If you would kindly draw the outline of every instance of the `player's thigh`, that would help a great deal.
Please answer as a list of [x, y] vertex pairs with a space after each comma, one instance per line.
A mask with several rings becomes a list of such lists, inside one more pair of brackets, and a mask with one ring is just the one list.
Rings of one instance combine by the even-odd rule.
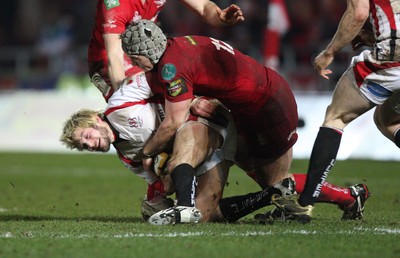
[[400, 126], [400, 114], [395, 111], [392, 106], [390, 99], [386, 100], [382, 105], [376, 107], [374, 114], [374, 121], [377, 127], [382, 134], [389, 139], [393, 141], [394, 139], [394, 134], [396, 131]]
[[289, 171], [292, 160], [292, 154], [293, 152], [291, 147], [290, 149], [280, 156], [278, 158], [270, 159], [253, 158], [253, 163], [257, 181], [261, 188], [264, 188], [275, 185], [285, 178], [289, 177]]
[[351, 78], [351, 73], [347, 72], [340, 78], [334, 91], [331, 104], [327, 108], [325, 117], [324, 126], [328, 126], [336, 128], [343, 129], [346, 125], [359, 116], [372, 108], [374, 105], [363, 97], [360, 91], [357, 86], [352, 83], [353, 81]]
[[200, 164], [205, 161], [206, 158], [210, 156], [213, 151], [220, 146], [222, 141], [220, 135], [213, 129], [201, 123], [197, 122], [189, 122], [182, 128], [176, 134], [173, 148], [173, 152], [169, 164], [169, 172], [178, 165], [181, 164], [186, 163], [196, 167]]
[[221, 162], [205, 173], [197, 178], [198, 184], [196, 190], [196, 206], [201, 212], [203, 217], [202, 221], [204, 222], [212, 220], [216, 220], [216, 217], [222, 217], [216, 214], [219, 202], [222, 197], [224, 188], [227, 178], [230, 165], [229, 162]]

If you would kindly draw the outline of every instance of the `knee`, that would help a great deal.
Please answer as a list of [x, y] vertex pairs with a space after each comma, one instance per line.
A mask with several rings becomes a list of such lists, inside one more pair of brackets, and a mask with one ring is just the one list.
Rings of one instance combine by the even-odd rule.
[[338, 110], [335, 106], [331, 104], [327, 107], [325, 116], [324, 125], [325, 126], [327, 126], [342, 129], [348, 124], [358, 117], [359, 116], [353, 113], [345, 113]]

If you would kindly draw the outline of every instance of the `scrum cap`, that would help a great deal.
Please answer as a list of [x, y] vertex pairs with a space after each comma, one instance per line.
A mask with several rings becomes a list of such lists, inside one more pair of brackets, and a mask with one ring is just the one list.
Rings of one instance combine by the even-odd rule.
[[165, 50], [167, 42], [167, 37], [157, 25], [153, 22], [149, 20], [141, 20], [129, 24], [124, 32], [120, 35], [122, 42], [122, 47], [125, 53], [129, 55], [142, 55], [146, 57], [154, 64], [157, 64]]

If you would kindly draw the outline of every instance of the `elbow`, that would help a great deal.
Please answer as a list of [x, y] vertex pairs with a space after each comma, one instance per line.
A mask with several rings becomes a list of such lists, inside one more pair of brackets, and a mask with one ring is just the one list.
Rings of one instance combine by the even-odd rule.
[[354, 18], [357, 22], [365, 24], [363, 23], [368, 19], [369, 15], [369, 4], [365, 4], [367, 5], [358, 6], [358, 8], [355, 8]]
[[355, 14], [355, 18], [354, 16], [355, 22], [356, 20], [359, 24], [360, 23], [364, 24], [366, 20], [367, 20], [369, 16], [369, 12], [358, 12], [356, 13]]

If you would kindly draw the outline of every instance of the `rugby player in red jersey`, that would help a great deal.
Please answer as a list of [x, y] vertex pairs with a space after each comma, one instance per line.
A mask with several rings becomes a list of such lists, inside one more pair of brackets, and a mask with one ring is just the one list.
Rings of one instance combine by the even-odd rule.
[[[218, 125], [206, 119], [193, 116], [179, 129], [174, 138], [173, 152], [169, 155], [163, 153], [153, 158], [157, 160], [153, 171], [144, 170], [142, 166], [142, 150], [145, 143], [157, 129], [160, 122], [164, 116], [163, 107], [158, 105], [161, 99], [153, 95], [144, 75], [138, 74], [129, 78], [128, 84], [123, 86], [110, 97], [106, 110], [102, 112], [94, 110], [82, 109], [72, 115], [64, 124], [63, 132], [60, 139], [67, 147], [73, 149], [103, 152], [109, 151], [111, 144], [116, 148], [118, 157], [125, 166], [148, 183], [147, 197], [143, 200], [141, 209], [143, 218], [147, 220], [158, 211], [166, 209], [173, 211], [179, 210], [179, 216], [169, 216], [156, 220], [148, 220], [152, 224], [166, 224], [228, 221], [233, 222], [257, 210], [270, 204], [271, 195], [275, 193], [293, 193], [295, 187], [298, 192], [302, 191], [305, 175], [294, 174], [295, 183], [290, 177], [269, 188], [243, 195], [222, 198], [224, 188], [227, 182], [228, 172], [234, 161], [233, 157], [236, 151], [236, 133], [229, 112], [219, 112], [226, 120], [225, 126]], [[179, 197], [176, 201], [177, 206], [170, 208], [174, 202], [166, 195], [171, 195], [178, 186], [174, 186], [167, 172], [185, 162], [190, 162], [196, 169], [196, 180], [194, 196], [195, 207], [185, 208], [185, 201], [192, 201]], [[325, 183], [320, 200], [335, 203], [341, 206], [354, 202], [354, 198], [349, 195], [349, 189]], [[220, 105], [215, 99], [200, 98], [196, 98], [192, 107], [204, 102]], [[272, 219], [270, 217], [257, 215], [262, 220]], [[194, 153], [191, 149], [191, 144], [197, 146]], [[334, 192], [343, 192], [340, 196]], [[189, 157], [195, 156], [193, 160]]]
[[[156, 132], [144, 147], [143, 152], [145, 156], [151, 157], [163, 151], [178, 129], [184, 122], [195, 94], [219, 99], [231, 112], [238, 132], [238, 143], [236, 159], [236, 164], [245, 171], [253, 171], [259, 185], [264, 189], [272, 186], [289, 177], [289, 170], [292, 159], [292, 147], [297, 140], [296, 128], [298, 123], [297, 106], [292, 92], [287, 82], [276, 72], [260, 64], [255, 60], [235, 49], [227, 43], [213, 38], [200, 36], [191, 36], [167, 38], [156, 24], [147, 20], [141, 20], [129, 25], [126, 30], [121, 36], [123, 49], [130, 57], [133, 63], [142, 68], [146, 72], [146, 76], [153, 93], [164, 93], [166, 116]], [[194, 170], [189, 164], [182, 164], [171, 172], [178, 174], [177, 180], [186, 181], [185, 176], [192, 177]], [[151, 167], [152, 159], [144, 157], [142, 165], [146, 168]], [[154, 215], [159, 218], [170, 215], [161, 212]]]
[[[114, 1], [98, 0], [96, 8], [95, 23], [88, 49], [88, 55], [89, 75], [93, 83], [101, 92], [106, 101], [112, 94], [123, 82], [125, 78], [133, 75], [142, 70], [134, 66], [121, 49], [121, 41], [119, 36], [130, 22], [145, 19], [156, 21], [159, 13], [168, 0], [118, 0]], [[244, 20], [242, 12], [240, 8], [233, 4], [222, 11], [214, 2], [207, 0], [179, 0], [188, 8], [210, 25], [219, 26], [231, 25]]]

